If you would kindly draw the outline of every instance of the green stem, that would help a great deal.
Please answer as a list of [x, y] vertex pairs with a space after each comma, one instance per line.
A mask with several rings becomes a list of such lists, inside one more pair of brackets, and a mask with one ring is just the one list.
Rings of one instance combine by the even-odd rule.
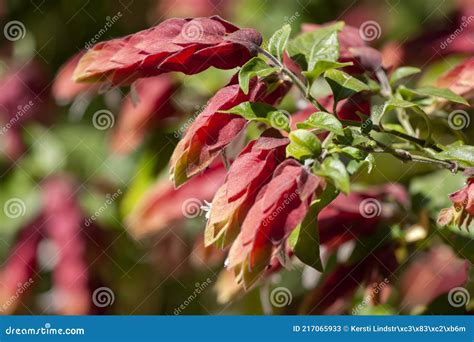
[[[380, 149], [379, 150], [373, 149], [367, 152], [382, 153], [390, 153], [400, 160], [434, 164], [448, 169], [453, 172], [465, 170], [459, 166], [456, 162], [440, 160], [433, 158], [419, 155], [415, 155], [403, 149], [398, 149], [384, 144], [370, 137], [370, 138], [376, 142]], [[276, 58], [266, 50], [258, 46], [258, 51], [268, 58], [272, 63], [280, 68], [283, 73], [289, 77], [306, 99], [312, 103], [317, 108], [322, 111], [329, 112], [317, 99], [313, 98], [305, 84], [293, 73], [288, 69]], [[430, 148], [436, 152], [442, 151], [439, 147], [425, 140], [416, 137], [412, 135], [393, 130], [387, 130], [383, 129], [378, 125], [373, 125], [373, 130], [380, 133], [384, 133], [399, 137], [400, 138], [415, 144], [422, 148]], [[361, 127], [363, 123], [362, 122], [347, 120], [340, 120], [343, 125], [355, 127]], [[325, 144], [329, 142], [332, 137], [330, 134], [330, 138], [325, 140]], [[391, 91], [388, 86], [387, 92]], [[337, 111], [334, 111], [334, 116]]]
[[[398, 131], [383, 129], [383, 130], [377, 125], [373, 125], [373, 130], [380, 133], [385, 133], [390, 134], [419, 145], [421, 147], [427, 147], [431, 148], [436, 151], [440, 153], [441, 149], [435, 145], [427, 143], [427, 141], [415, 137]], [[362, 127], [363, 122], [348, 120], [340, 120], [343, 125], [355, 127]]]
[[439, 160], [434, 158], [413, 154], [403, 149], [397, 149], [378, 141], [370, 136], [370, 139], [374, 141], [380, 149], [378, 150], [373, 149], [369, 152], [382, 153], [389, 153], [396, 157], [404, 162], [410, 161], [422, 163], [436, 164], [437, 165], [445, 168], [453, 172], [460, 171], [464, 171], [464, 167], [459, 167], [456, 163], [448, 161]]
[[280, 68], [283, 73], [288, 76], [291, 80], [296, 86], [305, 98], [310, 101], [313, 105], [321, 111], [327, 112], [327, 109], [316, 99], [312, 97], [304, 83], [293, 73], [288, 69], [275, 57], [263, 48], [258, 47], [258, 51], [271, 60], [272, 63]]
[[[375, 150], [369, 151], [375, 153], [390, 153], [399, 159], [405, 162], [409, 161], [421, 163], [434, 164], [440, 166], [449, 170], [452, 172], [463, 171], [466, 169], [465, 168], [458, 166], [456, 163], [448, 161], [444, 161], [419, 155], [415, 155], [408, 152], [404, 150], [395, 149], [395, 154], [388, 150], [380, 149], [382, 150]], [[400, 154], [403, 150], [403, 156]]]
[[409, 121], [408, 117], [405, 112], [405, 111], [401, 109], [397, 109], [396, 111], [397, 113], [397, 117], [399, 121], [402, 126], [411, 136], [415, 135], [415, 132]]

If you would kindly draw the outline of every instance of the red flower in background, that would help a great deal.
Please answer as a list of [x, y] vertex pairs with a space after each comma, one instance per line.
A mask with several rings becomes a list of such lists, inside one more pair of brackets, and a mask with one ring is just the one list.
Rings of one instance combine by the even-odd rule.
[[224, 184], [217, 192], [213, 200], [206, 228], [205, 237], [205, 243], [207, 247], [218, 240], [222, 242], [218, 245], [225, 246], [232, 242], [238, 234], [243, 221], [254, 202], [258, 192], [265, 184], [269, 182], [275, 169], [278, 165], [285, 157], [285, 149], [289, 141], [285, 138], [260, 137], [260, 138], [249, 143], [242, 151], [232, 165], [229, 171]]
[[253, 79], [250, 84], [250, 92], [245, 95], [238, 84], [231, 84], [218, 91], [209, 101], [204, 110], [187, 130], [185, 135], [180, 141], [176, 147], [170, 161], [170, 172], [176, 185], [180, 185], [209, 166], [219, 154], [244, 128], [247, 122], [242, 116], [218, 112], [226, 110], [246, 101], [274, 104], [278, 103], [283, 96], [288, 90], [288, 84], [284, 82], [279, 82], [276, 87], [272, 87], [271, 91], [268, 95], [269, 87], [263, 80]]
[[[178, 118], [179, 112], [172, 102], [171, 97], [178, 87], [169, 75], [161, 75], [159, 76], [137, 80], [134, 84], [134, 94], [128, 94], [123, 102], [119, 116], [118, 125], [113, 134], [111, 145], [114, 151], [120, 153], [128, 153], [135, 149], [143, 140], [147, 132], [153, 128], [162, 128], [166, 126], [167, 119]], [[134, 103], [133, 96], [137, 96], [138, 103]]]
[[[384, 222], [392, 222], [397, 218], [397, 214], [409, 205], [409, 196], [404, 187], [394, 184], [384, 186], [372, 187], [360, 192], [353, 192], [348, 195], [340, 195], [318, 214], [318, 226], [321, 245], [333, 250], [348, 241], [357, 240], [374, 235]], [[352, 304], [351, 299], [359, 286], [367, 287], [367, 291], [373, 291], [374, 284], [378, 286], [382, 284], [385, 292], [389, 291], [392, 274], [398, 267], [394, 246], [390, 244], [376, 249], [362, 259], [355, 262], [348, 262], [338, 265], [313, 291], [306, 299], [303, 308], [303, 312], [311, 314], [345, 314]], [[372, 292], [371, 297], [374, 302], [387, 300], [386, 293], [377, 291], [376, 295]]]
[[163, 0], [159, 2], [156, 11], [156, 16], [161, 19], [163, 15], [167, 18], [178, 17], [200, 17], [218, 14], [222, 16], [222, 13], [228, 13], [231, 7], [233, 7], [239, 0]]
[[402, 304], [405, 309], [412, 309], [421, 306], [426, 306], [439, 296], [448, 292], [453, 288], [464, 285], [468, 280], [468, 275], [469, 261], [458, 258], [449, 247], [442, 245], [432, 247], [428, 252], [419, 254], [414, 261], [404, 272], [400, 280], [400, 288], [403, 298]]
[[43, 221], [39, 219], [22, 230], [19, 234], [14, 247], [5, 263], [2, 266], [0, 273], [0, 312], [3, 314], [12, 314], [34, 282], [37, 264], [37, 252], [39, 243], [43, 236], [41, 227]]
[[48, 91], [47, 80], [43, 71], [39, 64], [35, 61], [31, 61], [21, 66], [10, 65], [10, 69], [0, 78], [0, 146], [0, 152], [8, 158], [13, 161], [21, 157], [25, 149], [21, 133], [21, 129], [23, 124], [33, 119], [45, 119], [46, 115], [45, 107]]
[[18, 127], [21, 123], [26, 121], [40, 112], [46, 99], [47, 91], [47, 80], [43, 71], [37, 62], [32, 61], [21, 66], [11, 66], [7, 73], [0, 79], [0, 120], [11, 123], [11, 127]]
[[437, 86], [444, 88], [448, 88], [455, 93], [469, 99], [473, 97], [474, 93], [474, 57], [471, 57], [458, 65], [454, 68], [443, 75], [437, 80]]
[[57, 74], [52, 86], [52, 97], [60, 104], [67, 104], [73, 101], [78, 96], [82, 94], [88, 93], [92, 94], [98, 91], [100, 84], [82, 83], [74, 82], [72, 78], [74, 71], [79, 61], [86, 52], [87, 51], [81, 51], [65, 62]]
[[100, 43], [91, 48], [81, 59], [74, 73], [74, 80], [79, 81], [92, 81], [101, 80], [110, 82], [114, 84], [129, 84], [139, 78], [153, 76], [172, 71], [178, 71], [187, 74], [194, 74], [202, 71], [212, 66], [221, 69], [230, 69], [242, 65], [256, 54], [255, 46], [261, 45], [262, 37], [255, 29], [242, 29], [216, 16], [208, 18], [182, 19], [169, 19], [152, 28], [138, 32], [129, 36]]
[[86, 243], [83, 231], [83, 215], [75, 196], [76, 188], [72, 180], [65, 177], [57, 176], [46, 181], [42, 187], [44, 208], [43, 209], [45, 220], [44, 224], [45, 232], [58, 249], [58, 261], [53, 270], [53, 278], [55, 301], [53, 305], [59, 314], [89, 314], [91, 298], [88, 283], [88, 268], [85, 257], [86, 251]]
[[[303, 304], [301, 311], [305, 314], [326, 314], [331, 315], [348, 313], [352, 305], [352, 299], [356, 291], [360, 287], [366, 287], [368, 291], [378, 288], [389, 290], [389, 286], [392, 273], [398, 268], [398, 263], [394, 253], [394, 249], [392, 245], [388, 245], [371, 252], [364, 258], [353, 263], [340, 264], [324, 279], [322, 283], [318, 286], [308, 295]], [[387, 300], [387, 296], [377, 291], [377, 294], [373, 293], [371, 297], [374, 302]]]
[[191, 180], [186, 184], [178, 189], [174, 188], [173, 183], [168, 180], [160, 180], [154, 185], [144, 194], [134, 210], [127, 219], [129, 230], [135, 237], [139, 238], [151, 233], [159, 231], [163, 229], [187, 218], [197, 217], [201, 211], [200, 206], [206, 201], [211, 201], [218, 188], [222, 185], [226, 174], [226, 171], [222, 163], [211, 167], [201, 174]]
[[320, 243], [330, 248], [336, 248], [345, 242], [373, 234], [377, 229], [379, 223], [383, 220], [389, 221], [393, 219], [395, 215], [400, 208], [406, 208], [409, 203], [409, 197], [406, 191], [401, 185], [392, 184], [390, 185], [370, 188], [364, 191], [352, 192], [348, 195], [341, 194], [326, 207], [322, 210], [318, 216], [318, 223], [320, 239]]
[[88, 280], [88, 269], [85, 258], [86, 250], [86, 242], [82, 232], [83, 218], [81, 210], [75, 196], [74, 184], [71, 179], [63, 176], [54, 176], [42, 183], [43, 208], [40, 216], [33, 222], [20, 231], [15, 247], [0, 272], [0, 307], [4, 313], [12, 312], [18, 306], [18, 302], [36, 280], [38, 271], [37, 264], [38, 245], [42, 239], [49, 238], [56, 248], [57, 253], [53, 271], [53, 291], [52, 301], [47, 309], [59, 314], [86, 314], [90, 312], [90, 294]]

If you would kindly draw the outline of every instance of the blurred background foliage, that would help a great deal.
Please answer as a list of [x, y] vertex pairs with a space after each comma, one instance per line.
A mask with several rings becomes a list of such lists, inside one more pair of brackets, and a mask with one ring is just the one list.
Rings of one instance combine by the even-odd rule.
[[[24, 124], [21, 134], [25, 147], [21, 157], [13, 161], [7, 157], [0, 157], [0, 205], [13, 197], [22, 198], [27, 209], [25, 215], [17, 219], [10, 219], [0, 210], [0, 259], [5, 261], [12, 247], [15, 235], [42, 210], [41, 181], [55, 174], [71, 174], [78, 185], [76, 191], [85, 217], [90, 217], [102, 206], [106, 197], [120, 190], [122, 195], [107, 208], [87, 231], [85, 240], [90, 289], [109, 286], [116, 296], [113, 305], [102, 308], [91, 308], [89, 312], [115, 314], [173, 314], [195, 290], [195, 286], [209, 277], [214, 283], [224, 260], [204, 265], [194, 257], [196, 240], [202, 235], [203, 217], [177, 222], [163, 235], [140, 241], [133, 239], [127, 231], [124, 221], [144, 192], [160, 177], [167, 177], [166, 165], [177, 139], [174, 133], [214, 92], [227, 83], [233, 72], [212, 70], [193, 76], [172, 75], [182, 86], [172, 101], [187, 115], [174, 125], [155, 129], [137, 149], [130, 154], [120, 155], [110, 152], [110, 132], [96, 129], [91, 123], [93, 113], [107, 107], [114, 115], [119, 111], [121, 100], [130, 89], [115, 89], [89, 99], [86, 104], [58, 105], [49, 95], [51, 85], [58, 70], [69, 58], [79, 52], [104, 26], [108, 19], [120, 12], [122, 17], [101, 35], [99, 41], [127, 35], [152, 26], [169, 17], [217, 14], [243, 27], [254, 27], [267, 38], [285, 23], [290, 23], [295, 35], [302, 23], [321, 23], [342, 19], [355, 26], [367, 20], [376, 20], [382, 27], [382, 36], [373, 44], [382, 49], [390, 42], [410, 43], [418, 41], [420, 45], [427, 33], [448, 29], [452, 26], [461, 2], [441, 0], [394, 1], [297, 0], [235, 0], [209, 1], [106, 0], [98, 1], [76, 0], [1, 0], [0, 19], [2, 26], [13, 20], [21, 21], [26, 28], [25, 38], [14, 42], [3, 39], [0, 48], [1, 72], [6, 73], [14, 65], [19, 65], [33, 59], [42, 66], [47, 85], [42, 95], [42, 110], [37, 119]], [[294, 305], [281, 310], [281, 313], [294, 313], [305, 292], [304, 279], [314, 277], [297, 264], [294, 269], [281, 271], [263, 288], [253, 290], [227, 305], [217, 304], [215, 291], [206, 290], [187, 305], [182, 314], [261, 314], [269, 311], [261, 301], [261, 293], [275, 286], [286, 286], [292, 290]], [[433, 218], [441, 208], [449, 206], [448, 194], [463, 185], [463, 177], [454, 176], [446, 177], [444, 170], [426, 175], [426, 167], [412, 167], [401, 179], [410, 189], [415, 209], [414, 215], [428, 214]], [[30, 294], [22, 299], [14, 312], [23, 314], [57, 312], [50, 304], [54, 299], [52, 269], [47, 263], [40, 266], [41, 272], [33, 272], [35, 283]], [[400, 180], [399, 162], [387, 156], [378, 169], [368, 177], [362, 174], [355, 180], [364, 185]], [[446, 240], [453, 246], [466, 246], [460, 253], [473, 262], [474, 256], [473, 235], [445, 229], [437, 239]], [[432, 61], [420, 82], [429, 83], [461, 56], [451, 56], [449, 60], [441, 58]], [[365, 308], [358, 314], [397, 313], [388, 303], [382, 311], [376, 307]], [[283, 104], [290, 110], [297, 108], [295, 102], [287, 98]], [[46, 242], [39, 251], [47, 255], [53, 252]], [[437, 191], [427, 191], [441, 181], [445, 185]], [[408, 63], [426, 67], [425, 62], [414, 59]], [[426, 309], [428, 313], [438, 313], [444, 310], [433, 308]], [[331, 254], [328, 258], [328, 270], [335, 257]], [[363, 294], [357, 294], [354, 303], [362, 300]]]

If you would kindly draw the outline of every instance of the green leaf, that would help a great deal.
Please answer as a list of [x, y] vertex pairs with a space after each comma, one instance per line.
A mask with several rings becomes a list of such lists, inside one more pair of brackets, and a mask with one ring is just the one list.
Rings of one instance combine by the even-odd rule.
[[420, 108], [420, 106], [415, 103], [411, 102], [395, 97], [391, 97], [385, 104], [381, 110], [372, 112], [372, 116], [371, 118], [374, 124], [380, 124], [384, 115], [392, 110], [399, 108], [402, 109], [409, 109], [411, 110], [423, 118], [427, 126], [428, 132], [426, 139], [429, 139], [431, 136], [431, 125], [432, 127], [431, 121], [427, 114]]
[[368, 86], [364, 83], [356, 78], [353, 77], [346, 73], [339, 70], [332, 69], [325, 72], [324, 76], [333, 91], [335, 103], [341, 100], [349, 97], [354, 94], [362, 91], [366, 91], [370, 90]]
[[316, 112], [311, 115], [308, 119], [301, 123], [298, 123], [297, 126], [299, 128], [312, 128], [321, 129], [332, 132], [338, 135], [344, 135], [343, 127], [340, 121], [333, 115], [329, 113], [323, 112]]
[[461, 145], [456, 143], [448, 146], [448, 148], [444, 151], [440, 152], [436, 154], [437, 158], [444, 160], [456, 161], [461, 163], [463, 166], [470, 167], [474, 167], [474, 146], [468, 145]]
[[230, 109], [221, 111], [219, 112], [226, 113], [235, 114], [239, 115], [248, 120], [266, 119], [268, 113], [273, 111], [277, 111], [277, 109], [267, 104], [259, 102], [247, 102], [240, 103], [240, 104]]
[[325, 35], [321, 36], [320, 39], [315, 41], [310, 51], [308, 58], [308, 71], [313, 70], [316, 65], [317, 61], [325, 61], [336, 62], [339, 57], [339, 44], [338, 40], [337, 31], [330, 31]]
[[302, 72], [303, 74], [308, 80], [313, 81], [316, 79], [326, 71], [328, 70], [340, 68], [353, 65], [353, 63], [351, 62], [347, 62], [343, 63], [331, 61], [324, 60], [320, 60], [315, 63], [315, 64], [311, 71], [306, 71]]
[[287, 157], [292, 157], [299, 160], [303, 160], [307, 158], [310, 158], [319, 156], [321, 152], [321, 144], [318, 138], [312, 133], [306, 130], [302, 129], [292, 131], [289, 135], [290, 143], [287, 147], [286, 150]]
[[430, 96], [435, 97], [442, 98], [455, 103], [466, 105], [468, 106], [469, 104], [464, 98], [456, 94], [450, 90], [445, 88], [428, 87], [425, 87], [416, 89], [411, 89], [409, 90], [418, 95], [425, 96]]
[[392, 85], [401, 79], [410, 76], [421, 72], [420, 68], [406, 66], [408, 67], [401, 67], [396, 69], [391, 76], [390, 80], [390, 84]]
[[373, 155], [374, 154], [368, 154], [364, 160], [352, 160], [348, 163], [347, 167], [347, 171], [352, 175], [359, 171], [363, 166], [367, 166], [367, 173], [371, 173], [373, 166], [375, 163], [375, 159]]
[[353, 159], [360, 160], [364, 159], [367, 155], [367, 153], [355, 147], [351, 146], [345, 146], [341, 148], [341, 152], [346, 155], [352, 158]]
[[270, 39], [268, 45], [268, 49], [271, 54], [281, 61], [283, 56], [283, 53], [287, 45], [288, 41], [291, 31], [291, 26], [287, 24], [280, 29], [275, 32]]
[[321, 166], [321, 170], [319, 170], [318, 174], [328, 177], [333, 181], [337, 188], [347, 194], [350, 192], [350, 182], [349, 175], [344, 164], [340, 160], [333, 157], [327, 157], [323, 162]]
[[249, 83], [251, 79], [257, 76], [260, 77], [265, 77], [271, 75], [279, 70], [275, 67], [270, 67], [264, 60], [259, 57], [255, 57], [246, 62], [242, 67], [239, 72], [238, 78], [239, 80], [239, 84], [244, 93], [248, 95], [249, 89]]
[[387, 131], [393, 131], [401, 133], [407, 134], [406, 130], [399, 124], [391, 123], [388, 123], [384, 124], [384, 130]]
[[288, 43], [287, 51], [290, 57], [293, 59], [303, 67], [303, 70], [308, 70], [309, 62], [311, 58], [310, 56], [314, 46], [319, 42], [323, 41], [327, 37], [333, 33], [341, 31], [344, 26], [344, 22], [338, 22], [332, 25], [327, 26], [308, 32], [299, 35]]
[[289, 244], [297, 258], [308, 266], [312, 267], [321, 272], [323, 271], [323, 268], [320, 256], [319, 227], [318, 226], [317, 218], [321, 210], [337, 197], [338, 193], [333, 186], [329, 185], [328, 186], [321, 196], [322, 197], [312, 203], [303, 221], [291, 234], [289, 238]]
[[255, 121], [262, 122], [268, 125], [281, 130], [289, 131], [290, 122], [289, 115], [284, 112], [273, 107], [267, 104], [258, 102], [244, 102], [228, 110], [220, 111], [222, 113], [226, 113], [239, 115], [246, 119], [250, 121]]
[[381, 122], [384, 115], [389, 112], [395, 109], [399, 108], [406, 109], [411, 108], [418, 107], [418, 105], [414, 103], [400, 99], [396, 97], [392, 97], [382, 106], [377, 106], [371, 113], [371, 119], [374, 124], [377, 125]]

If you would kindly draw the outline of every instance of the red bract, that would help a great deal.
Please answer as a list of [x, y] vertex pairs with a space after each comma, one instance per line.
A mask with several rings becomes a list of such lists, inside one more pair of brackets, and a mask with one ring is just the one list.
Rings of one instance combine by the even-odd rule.
[[468, 59], [461, 63], [453, 69], [448, 72], [438, 79], [437, 83], [437, 87], [448, 88], [458, 95], [461, 95], [467, 98], [472, 98], [474, 91], [474, 57]]
[[452, 208], [446, 208], [442, 209], [438, 218], [438, 223], [442, 225], [452, 224], [459, 227], [465, 226], [467, 230], [474, 217], [474, 178], [469, 178], [465, 187], [450, 195], [449, 197], [453, 204]]
[[42, 237], [41, 228], [43, 220], [38, 220], [25, 228], [20, 232], [16, 243], [6, 262], [2, 266], [0, 273], [0, 312], [3, 314], [11, 314], [15, 309], [29, 288], [31, 287], [35, 280], [33, 279], [37, 264], [37, 252], [39, 243]]
[[86, 248], [86, 241], [82, 231], [83, 223], [81, 210], [76, 200], [74, 183], [69, 178], [58, 176], [46, 181], [43, 186], [45, 225], [45, 231], [58, 249], [58, 261], [54, 268], [53, 279], [55, 299], [57, 304], [56, 311], [61, 314], [87, 314], [90, 309], [90, 294], [88, 284], [88, 269], [85, 258]]
[[137, 80], [134, 84], [136, 94], [139, 102], [135, 104], [131, 94], [127, 95], [123, 103], [119, 118], [118, 126], [113, 135], [112, 142], [112, 149], [116, 152], [123, 153], [127, 153], [135, 149], [143, 140], [147, 131], [154, 127], [163, 127], [166, 119], [178, 113], [171, 101], [171, 95], [175, 92], [177, 87], [169, 75], [161, 75], [159, 76]]
[[303, 219], [313, 199], [323, 191], [326, 185], [325, 180], [312, 174], [304, 167], [294, 160], [289, 159], [278, 166], [271, 181], [261, 189], [254, 204], [249, 211], [242, 225], [241, 232], [233, 244], [229, 253], [228, 267], [235, 269], [238, 276], [243, 278], [244, 286], [249, 287], [255, 282], [270, 262], [274, 246], [280, 246]]
[[222, 164], [210, 168], [179, 189], [174, 189], [173, 184], [167, 180], [160, 180], [146, 192], [130, 216], [127, 220], [128, 225], [132, 234], [139, 238], [151, 233], [159, 231], [183, 219], [197, 217], [200, 213], [205, 200], [210, 201], [217, 190], [222, 184], [226, 175], [226, 171]]
[[218, 91], [208, 102], [205, 109], [194, 121], [176, 147], [170, 161], [170, 172], [176, 186], [180, 185], [209, 166], [218, 155], [243, 129], [247, 122], [242, 116], [218, 112], [226, 110], [246, 101], [259, 102], [264, 102], [275, 105], [288, 90], [288, 83], [280, 82], [267, 94], [269, 87], [264, 81], [253, 79], [250, 85], [250, 92], [245, 95], [238, 84], [231, 84]]
[[[369, 98], [363, 94], [359, 93], [354, 95], [350, 98], [339, 101], [337, 105], [336, 112], [337, 117], [342, 120], [361, 121], [361, 118], [355, 113], [359, 112], [369, 116], [370, 112], [370, 105]], [[292, 129], [296, 129], [296, 124], [304, 121], [310, 117], [314, 112], [320, 111], [310, 104], [306, 108], [293, 114], [292, 117]], [[318, 100], [322, 105], [330, 111], [331, 111], [334, 103], [334, 97], [331, 95]]]
[[153, 76], [167, 72], [178, 71], [187, 74], [194, 74], [202, 71], [212, 66], [221, 69], [230, 69], [242, 65], [257, 53], [255, 47], [261, 44], [262, 38], [258, 32], [252, 29], [242, 29], [216, 16], [208, 18], [182, 19], [168, 19], [157, 26], [125, 37], [104, 42], [97, 44], [82, 57], [74, 73], [74, 80], [79, 81], [87, 81], [106, 80], [114, 84], [128, 84], [139, 78]]
[[240, 229], [240, 227], [250, 207], [254, 202], [258, 192], [271, 178], [274, 171], [277, 166], [285, 157], [285, 149], [289, 139], [283, 138], [260, 137], [260, 139], [250, 142], [233, 163], [227, 176], [226, 181], [223, 186], [219, 188], [212, 202], [209, 219], [206, 226], [205, 241], [206, 247], [218, 240], [220, 241], [219, 245], [225, 246], [234, 240]]
[[54, 98], [58, 103], [63, 104], [67, 104], [74, 100], [78, 95], [88, 92], [92, 93], [98, 91], [99, 85], [90, 84], [84, 83], [77, 83], [72, 80], [73, 73], [80, 59], [84, 55], [85, 51], [81, 51], [81, 52], [75, 55], [71, 58], [62, 66], [57, 75], [52, 86], [52, 94]]

